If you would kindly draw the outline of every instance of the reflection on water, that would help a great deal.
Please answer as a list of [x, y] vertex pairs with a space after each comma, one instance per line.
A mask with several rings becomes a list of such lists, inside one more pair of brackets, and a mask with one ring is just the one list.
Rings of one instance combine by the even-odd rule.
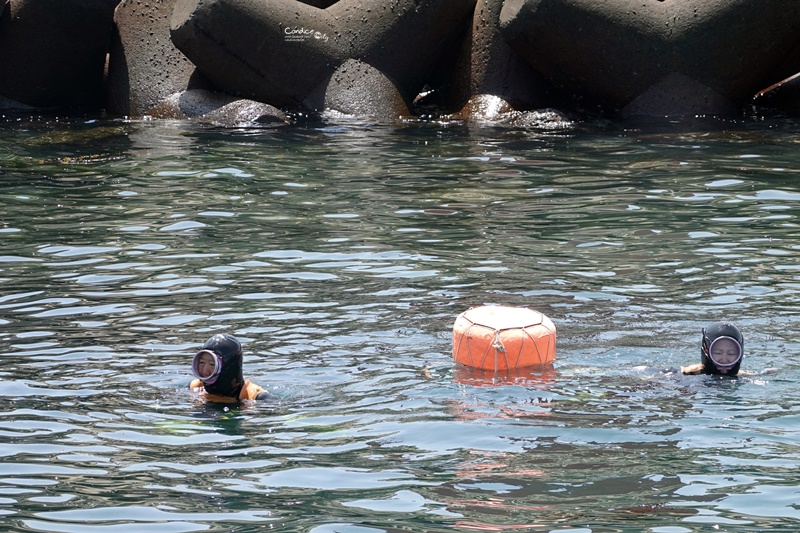
[[[7, 531], [306, 531], [321, 532], [525, 530], [689, 532], [703, 529], [794, 531], [798, 522], [798, 363], [794, 361], [799, 277], [800, 123], [777, 118], [734, 122], [575, 124], [571, 130], [548, 131], [443, 123], [321, 123], [266, 130], [218, 130], [181, 122], [10, 120], [0, 123], [0, 284], [0, 515]], [[559, 329], [556, 367], [499, 377], [452, 366], [451, 327], [459, 312], [481, 303], [528, 306], [548, 314]], [[188, 390], [190, 356], [212, 332], [234, 332], [245, 344], [245, 375], [278, 395], [280, 401], [232, 409], [201, 404]], [[664, 372], [698, 359], [700, 326], [724, 318], [734, 319], [746, 333], [745, 375], [734, 381]]]

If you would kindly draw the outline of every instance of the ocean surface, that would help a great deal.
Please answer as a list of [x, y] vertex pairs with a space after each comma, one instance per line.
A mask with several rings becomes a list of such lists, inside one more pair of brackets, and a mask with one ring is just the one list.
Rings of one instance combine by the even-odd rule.
[[[800, 120], [773, 116], [616, 122], [595, 119], [536, 125], [409, 121], [387, 124], [332, 118], [279, 127], [225, 129], [186, 121], [4, 116], [0, 126], [0, 530], [12, 532], [255, 532], [366, 533], [478, 531], [596, 532], [795, 531], [800, 529]], [[557, 358], [553, 367], [496, 375], [453, 365], [452, 326], [459, 313], [482, 304], [533, 308], [549, 316], [558, 330]], [[245, 376], [276, 394], [277, 400], [231, 408], [205, 403], [188, 388], [192, 355], [217, 332], [233, 333], [244, 343]], [[674, 369], [699, 361], [700, 329], [718, 320], [733, 320], [745, 334], [745, 359], [738, 379], [680, 375]]]

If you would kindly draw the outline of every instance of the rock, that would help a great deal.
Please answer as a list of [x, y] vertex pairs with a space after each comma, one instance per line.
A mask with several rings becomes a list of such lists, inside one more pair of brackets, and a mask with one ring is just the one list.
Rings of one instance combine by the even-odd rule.
[[28, 111], [36, 109], [31, 106], [0, 96], [0, 111]]
[[196, 121], [224, 127], [262, 126], [269, 125], [283, 125], [289, 123], [288, 117], [283, 112], [272, 106], [250, 100], [239, 99], [226, 94], [205, 90], [188, 90], [171, 95], [149, 110], [147, 114], [156, 118], [192, 119]]
[[38, 107], [102, 106], [103, 88], [107, 46], [113, 25], [113, 12], [118, 0], [10, 0], [4, 4], [3, 14], [0, 18], [0, 95], [27, 105]]
[[514, 111], [506, 113], [498, 117], [500, 123], [511, 126], [552, 132], [557, 131], [567, 131], [575, 128], [576, 122], [560, 111], [555, 109], [544, 108], [539, 110], [523, 111]]
[[469, 99], [459, 112], [452, 115], [448, 118], [459, 120], [484, 120], [489, 121], [499, 119], [508, 114], [516, 111], [515, 107], [511, 105], [508, 101], [500, 96], [485, 94], [476, 94]]

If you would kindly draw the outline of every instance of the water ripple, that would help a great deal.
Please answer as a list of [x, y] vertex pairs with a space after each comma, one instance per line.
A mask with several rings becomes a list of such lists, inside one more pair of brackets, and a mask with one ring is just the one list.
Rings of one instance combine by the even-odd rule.
[[[697, 528], [795, 530], [799, 364], [791, 357], [800, 347], [794, 336], [800, 286], [795, 202], [800, 198], [796, 120], [718, 122], [699, 119], [635, 127], [605, 123], [578, 125], [556, 135], [521, 128], [426, 122], [400, 125], [302, 123], [279, 132], [209, 129], [181, 121], [0, 122], [0, 166], [3, 172], [0, 273], [0, 437], [0, 514], [9, 531], [276, 529], [291, 531], [572, 529]], [[558, 325], [558, 358], [553, 368], [510, 375], [488, 375], [453, 365], [450, 353], [454, 316], [471, 306], [498, 303], [537, 308]], [[191, 357], [211, 333], [234, 332], [243, 341], [245, 376], [275, 393], [277, 400], [231, 408], [206, 404], [188, 389]], [[734, 319], [746, 333], [745, 374], [735, 381], [674, 373], [675, 367], [698, 361], [699, 327], [723, 318]]]

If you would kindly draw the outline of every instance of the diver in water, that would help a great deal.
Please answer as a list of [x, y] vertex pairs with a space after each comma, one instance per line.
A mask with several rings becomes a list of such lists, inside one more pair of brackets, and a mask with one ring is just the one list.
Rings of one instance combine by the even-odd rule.
[[739, 372], [744, 353], [744, 336], [737, 326], [728, 322], [718, 322], [702, 330], [701, 355], [701, 363], [680, 368], [683, 374], [710, 374], [730, 376], [736, 376]]
[[207, 401], [223, 403], [237, 403], [243, 400], [261, 400], [272, 399], [276, 397], [253, 382], [243, 379], [243, 358], [241, 344], [234, 336], [227, 334], [216, 334], [204, 343], [202, 348], [193, 358], [192, 369], [196, 379], [191, 382], [189, 386], [192, 390], [198, 390]]

